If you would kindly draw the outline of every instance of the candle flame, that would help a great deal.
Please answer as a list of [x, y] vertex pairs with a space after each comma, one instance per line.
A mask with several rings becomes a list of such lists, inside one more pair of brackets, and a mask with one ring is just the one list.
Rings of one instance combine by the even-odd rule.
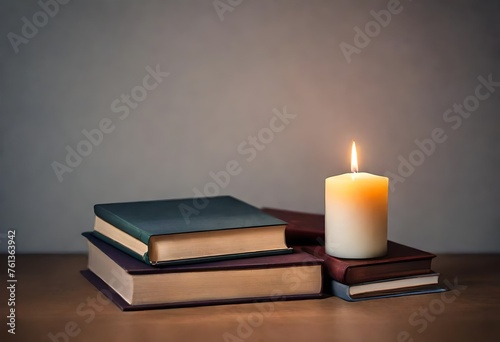
[[351, 159], [351, 172], [356, 173], [358, 172], [358, 165], [356, 147], [354, 140], [352, 144]]

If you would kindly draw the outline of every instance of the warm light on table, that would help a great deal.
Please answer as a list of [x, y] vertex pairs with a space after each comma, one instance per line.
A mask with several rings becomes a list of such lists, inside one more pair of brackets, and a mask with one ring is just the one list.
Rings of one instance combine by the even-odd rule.
[[325, 247], [328, 254], [342, 258], [352, 258], [356, 259], [380, 257], [386, 254], [387, 248], [387, 221], [388, 199], [388, 178], [363, 172], [358, 172], [358, 165], [356, 147], [353, 141], [351, 156], [351, 173], [330, 177], [325, 180], [325, 236], [326, 240]]

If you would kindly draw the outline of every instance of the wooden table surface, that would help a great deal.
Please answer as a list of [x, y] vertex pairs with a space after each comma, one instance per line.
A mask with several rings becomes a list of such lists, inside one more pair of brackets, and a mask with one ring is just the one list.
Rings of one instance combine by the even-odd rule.
[[[254, 303], [246, 304], [129, 312], [122, 312], [111, 303], [103, 302], [96, 289], [78, 273], [86, 267], [86, 255], [17, 255], [16, 260], [16, 334], [12, 335], [7, 332], [6, 318], [8, 314], [6, 277], [5, 272], [0, 305], [2, 319], [0, 341], [180, 341], [400, 341], [500, 341], [500, 255], [440, 255], [433, 262], [434, 269], [442, 274], [442, 278], [458, 284], [457, 289], [441, 294], [433, 294], [374, 300], [352, 303], [333, 297], [317, 300], [275, 302], [264, 308], [260, 308]], [[2, 258], [6, 269], [6, 256]]]

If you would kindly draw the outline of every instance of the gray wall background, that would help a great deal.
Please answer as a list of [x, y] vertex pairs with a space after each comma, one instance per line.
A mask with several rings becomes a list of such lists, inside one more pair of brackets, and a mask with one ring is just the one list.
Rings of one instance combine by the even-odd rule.
[[[243, 170], [220, 193], [233, 195], [255, 205], [322, 213], [324, 209], [324, 178], [349, 171], [350, 140], [357, 140], [361, 170], [377, 174], [397, 172], [400, 156], [406, 158], [417, 148], [413, 140], [429, 138], [433, 129], [442, 127], [448, 138], [390, 194], [389, 238], [434, 252], [500, 252], [500, 150], [499, 121], [500, 87], [454, 130], [442, 119], [445, 111], [474, 93], [480, 75], [500, 81], [499, 4], [494, 1], [400, 1], [403, 8], [348, 64], [338, 45], [342, 42], [353, 44], [355, 26], [362, 27], [374, 19], [369, 11], [386, 9], [388, 1], [244, 1], [224, 13], [221, 21], [211, 1], [73, 1], [63, 6], [16, 54], [7, 36], [10, 31], [21, 36], [24, 16], [33, 23], [33, 15], [42, 9], [35, 1], [8, 0], [0, 4], [1, 58], [0, 234], [16, 229], [17, 252], [85, 252], [84, 239], [78, 234], [93, 227], [93, 207], [95, 203], [195, 196], [193, 188], [202, 189], [211, 179], [209, 173], [223, 170], [230, 159], [239, 161]], [[110, 118], [116, 127], [76, 168], [59, 182], [50, 164], [55, 161], [64, 163], [67, 145], [73, 148], [84, 138], [82, 131], [97, 128], [101, 119]], [[142, 83], [147, 66], [157, 66], [171, 74], [123, 120], [109, 108], [113, 101]], [[269, 125], [275, 108], [297, 115], [250, 163], [237, 149], [239, 144]], [[5, 235], [0, 235], [2, 251], [6, 249]]]

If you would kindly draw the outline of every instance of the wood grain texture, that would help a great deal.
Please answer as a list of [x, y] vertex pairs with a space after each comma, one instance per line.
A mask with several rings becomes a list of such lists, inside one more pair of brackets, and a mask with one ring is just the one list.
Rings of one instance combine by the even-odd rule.
[[[122, 312], [111, 303], [106, 303], [97, 290], [80, 275], [79, 271], [86, 267], [86, 255], [18, 255], [16, 269], [18, 281], [16, 287], [16, 336], [8, 334], [5, 323], [7, 312], [7, 287], [2, 285], [0, 309], [3, 322], [0, 333], [0, 341], [51, 341], [50, 332], [54, 335], [53, 341], [226, 341], [398, 341], [398, 335], [405, 330], [413, 341], [497, 341], [500, 333], [500, 255], [440, 255], [434, 261], [434, 270], [441, 273], [443, 278], [452, 281], [456, 278], [461, 286], [468, 286], [457, 295], [452, 291], [446, 292], [446, 297], [436, 294], [384, 299], [352, 303], [333, 297], [325, 299], [268, 303], [259, 307], [256, 303], [134, 312]], [[61, 335], [66, 328], [76, 336]], [[429, 319], [423, 318], [422, 309], [430, 313]], [[2, 256], [1, 260], [6, 266], [6, 257]], [[412, 316], [414, 320], [413, 326], [409, 321]]]

